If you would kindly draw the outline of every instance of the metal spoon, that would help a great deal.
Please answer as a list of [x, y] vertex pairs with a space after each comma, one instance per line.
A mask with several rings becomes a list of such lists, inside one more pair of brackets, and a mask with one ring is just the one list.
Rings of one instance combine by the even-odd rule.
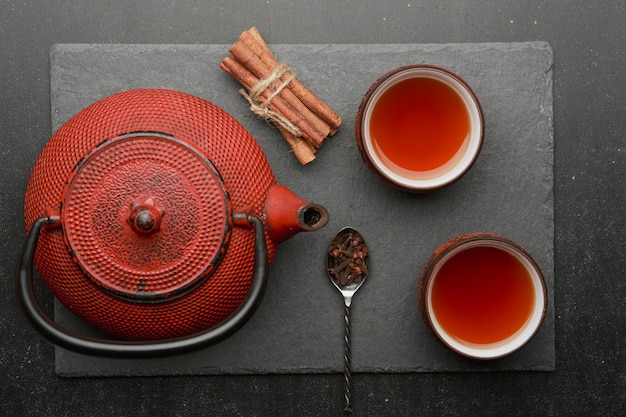
[[327, 270], [331, 281], [341, 293], [344, 299], [344, 399], [343, 416], [352, 415], [351, 392], [351, 357], [350, 334], [350, 309], [353, 297], [356, 292], [363, 284], [369, 272], [369, 253], [365, 241], [359, 232], [352, 228], [347, 227], [340, 230], [329, 246], [327, 258]]

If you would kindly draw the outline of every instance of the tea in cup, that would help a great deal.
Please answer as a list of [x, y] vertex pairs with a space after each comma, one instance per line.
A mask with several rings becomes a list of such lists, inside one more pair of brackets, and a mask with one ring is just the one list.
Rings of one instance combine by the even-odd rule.
[[542, 324], [547, 304], [546, 286], [541, 270], [530, 254], [517, 243], [503, 236], [485, 233], [473, 233], [459, 236], [438, 248], [423, 269], [418, 286], [418, 304], [423, 321], [430, 332], [442, 343], [459, 354], [476, 359], [494, 359], [508, 355], [520, 349], [530, 341]]
[[356, 117], [355, 132], [360, 153], [368, 167], [387, 184], [407, 191], [426, 192], [443, 187], [456, 181], [472, 166], [482, 147], [484, 132], [483, 114], [479, 101], [468, 84], [457, 75], [447, 69], [431, 65], [417, 64], [399, 67], [380, 77], [370, 88], [362, 100]]

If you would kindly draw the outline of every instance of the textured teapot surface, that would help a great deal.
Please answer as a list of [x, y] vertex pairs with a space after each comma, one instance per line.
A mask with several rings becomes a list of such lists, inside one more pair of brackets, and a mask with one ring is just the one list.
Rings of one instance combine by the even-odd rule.
[[[126, 339], [151, 340], [178, 337], [197, 332], [220, 323], [236, 309], [245, 297], [252, 277], [254, 236], [251, 230], [232, 222], [233, 214], [245, 212], [265, 217], [266, 199], [272, 188], [279, 187], [262, 151], [255, 140], [235, 119], [220, 108], [204, 100], [184, 93], [166, 90], [147, 89], [128, 91], [104, 98], [79, 112], [55, 133], [43, 150], [33, 169], [25, 197], [25, 221], [28, 230], [45, 213], [58, 213], [61, 227], [44, 229], [41, 233], [35, 257], [35, 264], [41, 276], [58, 299], [76, 315], [103, 331]], [[273, 227], [268, 223], [266, 238], [269, 261], [273, 259], [277, 243], [295, 232], [291, 226]], [[312, 217], [305, 212], [293, 216]]]

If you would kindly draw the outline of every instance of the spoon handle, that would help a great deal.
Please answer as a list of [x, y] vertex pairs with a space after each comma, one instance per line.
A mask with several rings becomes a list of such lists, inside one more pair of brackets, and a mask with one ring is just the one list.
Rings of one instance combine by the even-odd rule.
[[351, 355], [350, 332], [350, 305], [346, 302], [344, 310], [344, 383], [344, 399], [343, 416], [352, 416], [351, 391]]

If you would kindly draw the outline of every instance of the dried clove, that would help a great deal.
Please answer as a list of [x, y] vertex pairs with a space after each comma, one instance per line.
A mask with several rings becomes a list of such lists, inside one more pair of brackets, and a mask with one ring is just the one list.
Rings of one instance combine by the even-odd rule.
[[367, 274], [369, 269], [369, 251], [362, 237], [357, 233], [348, 233], [345, 235], [338, 235], [331, 243], [328, 250], [328, 273], [336, 284], [340, 286], [346, 286], [352, 284], [359, 284]]

